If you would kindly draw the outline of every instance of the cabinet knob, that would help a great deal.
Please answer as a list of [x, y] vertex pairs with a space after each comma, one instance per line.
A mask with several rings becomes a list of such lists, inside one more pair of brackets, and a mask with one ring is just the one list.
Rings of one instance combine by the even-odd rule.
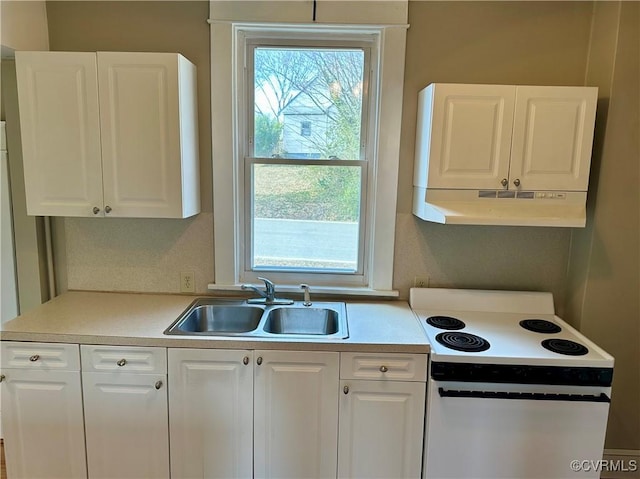
[[386, 366], [382, 365], [383, 366], [380, 366], [379, 370], [381, 371], [379, 372], [385, 373], [389, 370], [388, 369]]
[[501, 185], [506, 188], [508, 186], [508, 182], [507, 178], [503, 178], [501, 181]]
[[343, 391], [345, 395], [349, 393], [349, 386], [347, 386], [345, 385], [343, 389]]
[[112, 208], [111, 207], [107, 205], [106, 207], [105, 205], [105, 213], [107, 213], [107, 214], [111, 212], [112, 210]]
[[155, 389], [157, 390], [161, 389], [161, 388], [163, 384], [163, 382], [159, 380], [155, 384]]
[[123, 358], [118, 361], [117, 360], [117, 365], [121, 367], [125, 366], [127, 363], [126, 359]]
[[94, 207], [93, 210], [92, 209], [94, 215], [96, 215], [100, 212], [100, 208], [96, 207]]
[[513, 184], [517, 187], [519, 187], [521, 183], [519, 179], [515, 179], [513, 182]]
[[5, 377], [5, 375], [3, 374], [1, 375], [0, 376], [0, 382], [4, 381]]
[[37, 354], [30, 356], [29, 360], [32, 362], [35, 362], [39, 360], [40, 356]]
[[260, 365], [262, 364], [263, 360], [263, 358], [262, 357], [258, 357], [257, 360], [257, 364]]
[[248, 365], [250, 361], [248, 356], [245, 356], [242, 361], [244, 365]]

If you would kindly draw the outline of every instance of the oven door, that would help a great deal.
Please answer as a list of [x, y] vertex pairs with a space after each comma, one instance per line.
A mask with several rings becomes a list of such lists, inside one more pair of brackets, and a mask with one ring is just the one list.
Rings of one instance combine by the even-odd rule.
[[522, 385], [478, 383], [438, 382], [430, 379], [429, 400], [427, 408], [425, 451], [425, 479], [464, 478], [570, 478], [599, 477], [596, 464], [602, 457], [609, 405], [609, 389], [593, 387]]

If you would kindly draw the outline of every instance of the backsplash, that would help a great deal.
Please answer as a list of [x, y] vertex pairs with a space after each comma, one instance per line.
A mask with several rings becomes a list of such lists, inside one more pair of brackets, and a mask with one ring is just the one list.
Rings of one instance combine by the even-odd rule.
[[[416, 276], [428, 276], [432, 287], [492, 289], [515, 289], [553, 292], [557, 309], [564, 304], [566, 264], [569, 244], [569, 232], [564, 228], [471, 227], [428, 224], [409, 214], [397, 214], [394, 272], [394, 288], [400, 291], [400, 298], [406, 298]], [[213, 233], [213, 214], [202, 213], [192, 218], [181, 220], [153, 219], [125, 219], [65, 218], [67, 286], [72, 290], [118, 291], [180, 293], [180, 272], [189, 270], [195, 272], [196, 294], [210, 294], [206, 284], [214, 282]]]
[[67, 282], [68, 290], [122, 291], [180, 293], [180, 271], [191, 271], [195, 273], [195, 293], [200, 294], [207, 293], [207, 284], [213, 282], [213, 213], [201, 213], [192, 218], [177, 220], [158, 219], [90, 218], [65, 218], [64, 223], [66, 242]]

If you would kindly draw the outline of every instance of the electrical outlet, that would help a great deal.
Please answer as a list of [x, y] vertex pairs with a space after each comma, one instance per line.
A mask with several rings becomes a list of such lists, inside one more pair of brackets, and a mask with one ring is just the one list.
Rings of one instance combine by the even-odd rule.
[[414, 287], [419, 288], [427, 288], [429, 285], [429, 277], [427, 276], [415, 276], [414, 279]]
[[181, 282], [180, 285], [180, 291], [187, 293], [195, 293], [195, 279], [193, 270], [187, 272], [181, 272], [180, 277]]

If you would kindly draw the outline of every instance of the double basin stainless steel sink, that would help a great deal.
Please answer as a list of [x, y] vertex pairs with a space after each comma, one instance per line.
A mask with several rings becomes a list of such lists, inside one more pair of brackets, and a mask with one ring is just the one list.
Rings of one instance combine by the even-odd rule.
[[202, 298], [194, 301], [163, 333], [170, 335], [228, 336], [263, 338], [285, 338], [344, 339], [348, 337], [348, 331], [345, 302], [318, 302], [306, 307], [301, 301], [288, 305], [265, 305], [249, 304], [245, 301], [208, 298]]

